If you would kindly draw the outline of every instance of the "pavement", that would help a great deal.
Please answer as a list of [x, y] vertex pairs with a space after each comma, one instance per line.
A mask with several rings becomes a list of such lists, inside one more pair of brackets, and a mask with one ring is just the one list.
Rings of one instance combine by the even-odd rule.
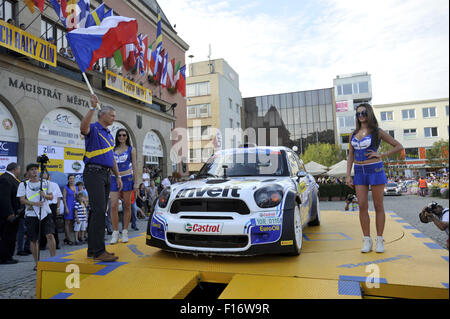
[[[411, 225], [444, 248], [446, 247], [447, 236], [445, 232], [439, 230], [433, 223], [423, 224], [419, 221], [418, 214], [422, 208], [432, 201], [435, 201], [447, 208], [450, 201], [443, 199], [433, 198], [427, 197], [423, 198], [416, 195], [403, 195], [395, 197], [385, 197], [384, 204], [385, 210], [394, 212], [405, 220]], [[33, 271], [34, 263], [32, 255], [27, 256], [13, 256], [20, 262], [12, 265], [0, 265], [0, 299], [35, 299], [36, 272]], [[320, 201], [320, 210], [343, 210], [345, 204], [341, 201], [336, 202]], [[60, 255], [84, 248], [87, 248], [87, 244], [77, 246], [61, 245], [61, 249], [56, 251], [56, 255]], [[143, 220], [137, 220], [138, 232], [130, 229], [129, 236], [146, 232], [147, 221]], [[41, 250], [41, 260], [50, 257], [49, 250]], [[374, 211], [373, 203], [369, 194], [369, 210]], [[111, 236], [106, 235], [105, 238], [108, 243]], [[64, 239], [64, 234], [59, 234], [60, 238]]]

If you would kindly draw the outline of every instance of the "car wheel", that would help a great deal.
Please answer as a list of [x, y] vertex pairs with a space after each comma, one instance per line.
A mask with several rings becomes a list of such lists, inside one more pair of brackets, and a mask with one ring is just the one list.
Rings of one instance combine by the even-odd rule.
[[311, 208], [311, 217], [312, 215], [314, 219], [309, 222], [308, 225], [309, 226], [320, 226], [320, 213], [319, 200], [317, 195], [316, 195]]
[[294, 235], [294, 241], [293, 250], [291, 254], [289, 254], [293, 256], [297, 256], [300, 254], [302, 245], [303, 238], [302, 225], [301, 217], [300, 213], [300, 209], [298, 205], [296, 205], [295, 208], [293, 216], [293, 223], [292, 223]]

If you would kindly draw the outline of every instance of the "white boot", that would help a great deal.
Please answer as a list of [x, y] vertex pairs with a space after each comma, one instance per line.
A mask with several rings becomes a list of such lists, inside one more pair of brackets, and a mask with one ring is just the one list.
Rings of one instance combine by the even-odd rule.
[[363, 239], [363, 247], [361, 251], [363, 253], [367, 253], [371, 251], [372, 249], [373, 242], [371, 238], [372, 237], [368, 237], [364, 236]]
[[384, 253], [385, 250], [384, 245], [384, 240], [382, 236], [377, 236], [376, 241], [376, 252], [379, 253]]
[[116, 244], [119, 240], [119, 231], [113, 231], [111, 239], [110, 244]]
[[127, 243], [128, 241], [128, 230], [124, 230], [126, 229], [122, 230], [122, 243]]

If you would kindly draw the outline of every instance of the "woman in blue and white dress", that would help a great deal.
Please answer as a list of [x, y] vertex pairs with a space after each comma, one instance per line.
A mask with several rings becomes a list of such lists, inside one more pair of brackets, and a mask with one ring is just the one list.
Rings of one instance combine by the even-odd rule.
[[124, 129], [119, 129], [116, 134], [115, 141], [114, 156], [117, 163], [123, 186], [122, 191], [120, 192], [115, 178], [111, 177], [111, 190], [110, 194], [111, 206], [111, 221], [113, 228], [113, 233], [110, 243], [115, 245], [119, 240], [119, 232], [118, 228], [119, 224], [118, 211], [119, 203], [119, 199], [121, 196], [123, 211], [123, 219], [122, 242], [124, 243], [128, 242], [128, 228], [131, 218], [131, 205], [132, 191], [138, 192], [137, 191], [138, 186], [136, 178], [136, 150], [131, 146], [130, 137], [128, 131]]
[[[368, 213], [368, 198], [369, 186], [371, 186], [374, 206], [376, 213], [376, 229], [377, 233], [376, 242], [376, 252], [380, 253], [384, 252], [384, 242], [383, 235], [385, 224], [385, 214], [383, 201], [384, 197], [384, 187], [387, 181], [386, 175], [384, 169], [382, 158], [387, 157], [400, 152], [404, 148], [401, 144], [386, 132], [380, 129], [371, 105], [367, 103], [363, 103], [357, 107], [356, 114], [356, 128], [351, 137], [349, 150], [346, 181], [348, 186], [355, 188], [359, 206], [359, 212], [360, 222], [363, 234], [363, 247], [361, 252], [366, 253], [371, 251], [373, 243], [370, 234], [370, 219]], [[378, 149], [382, 139], [392, 146], [392, 149], [382, 154], [378, 153]], [[354, 179], [351, 178], [351, 170], [354, 163]]]

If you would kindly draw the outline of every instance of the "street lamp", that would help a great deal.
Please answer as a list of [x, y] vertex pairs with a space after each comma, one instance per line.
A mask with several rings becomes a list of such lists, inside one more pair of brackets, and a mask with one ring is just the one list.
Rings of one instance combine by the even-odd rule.
[[177, 103], [173, 103], [170, 107], [169, 109], [165, 109], [162, 111], [166, 113], [170, 112], [170, 111], [175, 109], [177, 105]]

